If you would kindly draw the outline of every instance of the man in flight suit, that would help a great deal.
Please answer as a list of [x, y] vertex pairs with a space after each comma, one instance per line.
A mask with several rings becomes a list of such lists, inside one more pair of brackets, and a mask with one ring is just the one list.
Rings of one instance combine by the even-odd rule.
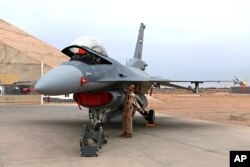
[[132, 138], [133, 127], [132, 122], [132, 114], [133, 108], [135, 104], [135, 96], [134, 92], [135, 88], [135, 85], [131, 84], [133, 85], [130, 85], [128, 90], [125, 95], [124, 106], [122, 116], [122, 123], [123, 133], [118, 137], [131, 138]]

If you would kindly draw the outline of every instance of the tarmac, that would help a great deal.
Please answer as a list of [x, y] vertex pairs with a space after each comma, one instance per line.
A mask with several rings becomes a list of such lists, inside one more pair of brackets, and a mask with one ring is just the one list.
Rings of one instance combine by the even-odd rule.
[[136, 114], [133, 119], [134, 125], [134, 134], [132, 139], [126, 139], [118, 137], [121, 132], [121, 124], [119, 121], [115, 122], [110, 122], [104, 125], [105, 133], [108, 139], [108, 143], [102, 147], [98, 157], [80, 157], [80, 151], [79, 140], [83, 124], [88, 124], [89, 122], [87, 109], [79, 110], [76, 105], [39, 105], [35, 106], [0, 106], [0, 167], [38, 167], [42, 166], [75, 167], [83, 166], [92, 167], [110, 167], [125, 167], [129, 166], [144, 167], [158, 166], [179, 167], [183, 166], [188, 167], [195, 166], [210, 167], [212, 166], [229, 167], [229, 150], [250, 150], [250, 127], [217, 123], [206, 121], [179, 118], [157, 114], [156, 119], [158, 126], [154, 127], [145, 127], [145, 121], [141, 116]]

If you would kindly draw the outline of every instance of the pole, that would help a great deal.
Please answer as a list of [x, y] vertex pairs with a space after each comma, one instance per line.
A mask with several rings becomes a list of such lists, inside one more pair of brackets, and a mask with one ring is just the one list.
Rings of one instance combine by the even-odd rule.
[[[44, 65], [43, 61], [42, 63], [41, 61], [41, 77], [43, 77]], [[41, 105], [45, 104], [43, 102], [43, 95], [41, 95]]]

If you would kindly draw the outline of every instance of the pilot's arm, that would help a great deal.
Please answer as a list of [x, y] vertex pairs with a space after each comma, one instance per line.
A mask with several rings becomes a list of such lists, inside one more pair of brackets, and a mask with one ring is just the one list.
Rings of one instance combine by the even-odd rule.
[[121, 90], [124, 94], [126, 94], [130, 91], [128, 89], [124, 89], [123, 84], [121, 83], [119, 83], [119, 86]]

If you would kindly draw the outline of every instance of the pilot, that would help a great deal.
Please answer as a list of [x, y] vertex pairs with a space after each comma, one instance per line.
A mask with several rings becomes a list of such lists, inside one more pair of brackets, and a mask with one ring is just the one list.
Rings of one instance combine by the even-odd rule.
[[127, 91], [124, 92], [126, 92], [125, 96], [124, 105], [122, 116], [122, 125], [123, 133], [119, 135], [119, 137], [128, 138], [132, 138], [133, 127], [132, 122], [132, 115], [133, 107], [135, 106], [136, 102], [134, 91], [135, 91], [135, 85], [131, 84], [133, 85], [130, 85]]
[[92, 59], [92, 63], [95, 64], [100, 64], [101, 60], [101, 58], [100, 57], [96, 57], [95, 54]]

